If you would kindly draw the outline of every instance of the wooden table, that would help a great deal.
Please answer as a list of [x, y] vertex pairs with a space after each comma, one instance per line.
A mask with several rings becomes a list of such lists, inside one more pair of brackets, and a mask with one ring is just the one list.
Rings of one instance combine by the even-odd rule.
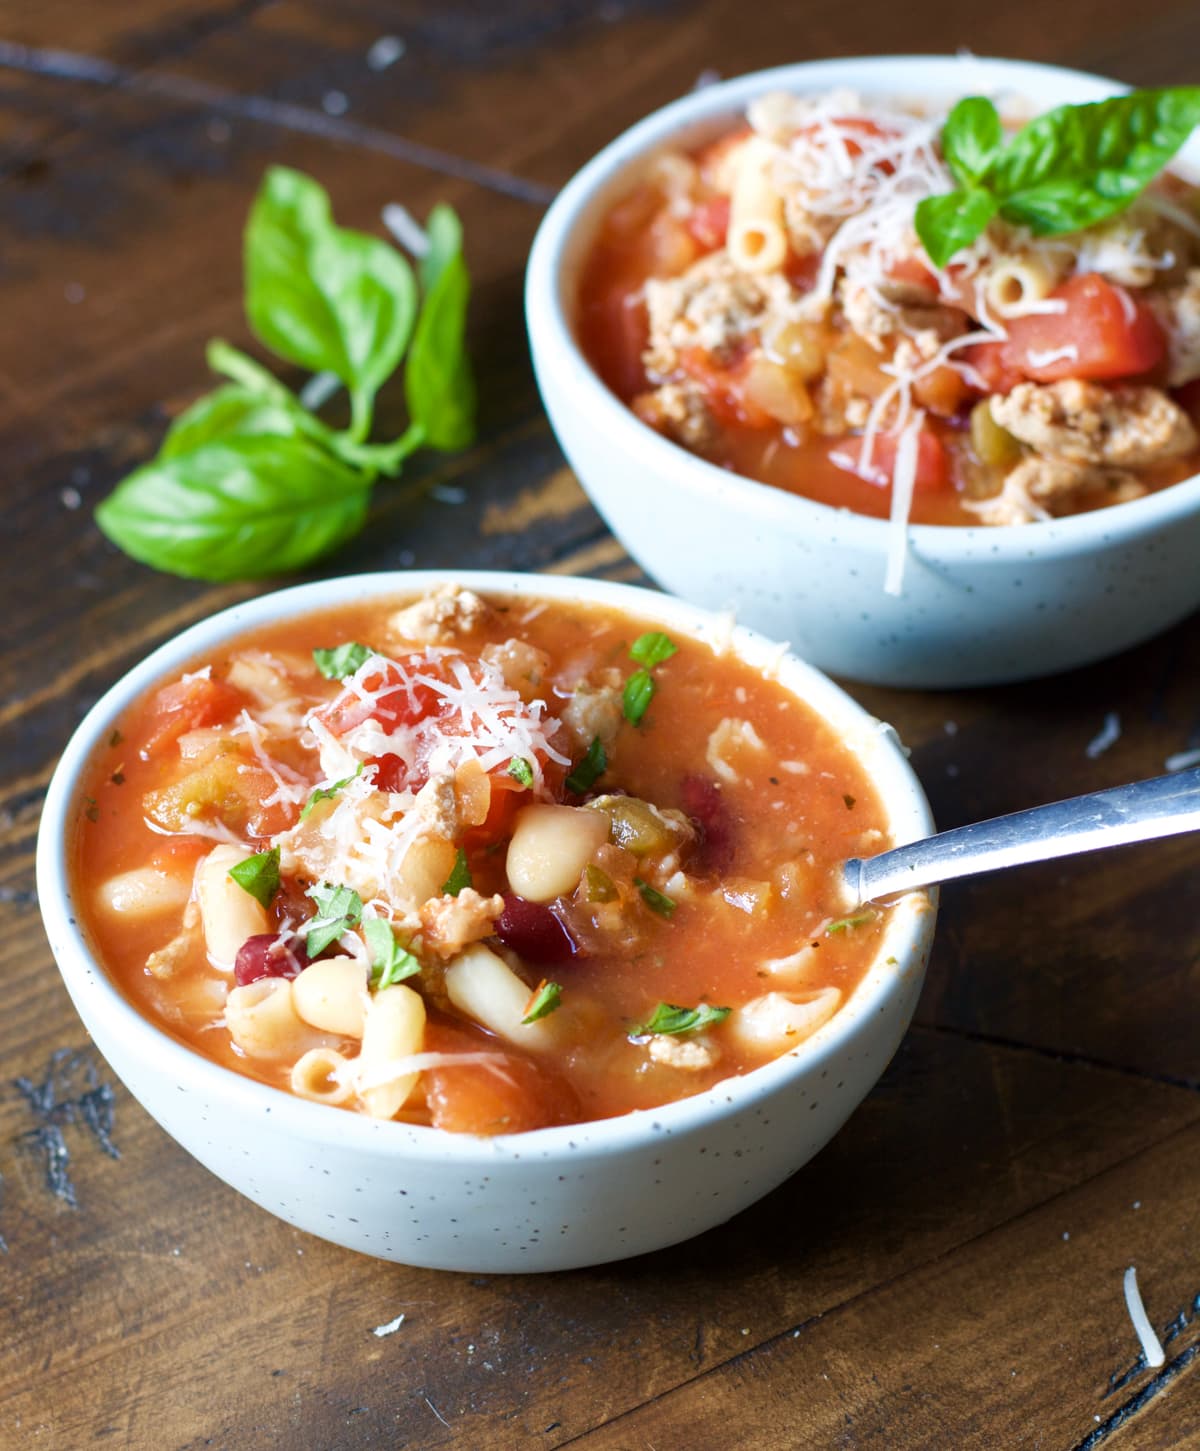
[[[566, 471], [533, 389], [521, 316], [522, 263], [546, 198], [599, 144], [715, 67], [723, 73], [857, 49], [1013, 51], [1157, 84], [1196, 79], [1200, 14], [1193, 0], [1022, 0], [993, 8], [855, 0], [824, 6], [638, 3], [387, 4], [385, 0], [110, 0], [0, 7], [0, 434], [5, 510], [0, 689], [4, 774], [0, 811], [0, 1125], [1, 1444], [7, 1447], [282, 1448], [586, 1446], [591, 1451], [683, 1447], [1172, 1447], [1200, 1445], [1200, 1210], [1200, 934], [1194, 839], [1021, 872], [949, 890], [919, 1018], [880, 1085], [826, 1152], [763, 1203], [694, 1243], [631, 1263], [545, 1277], [459, 1276], [384, 1265], [312, 1240], [246, 1203], [175, 1148], [96, 1059], [59, 983], [37, 918], [32, 855], [40, 803], [60, 746], [89, 704], [149, 646], [252, 590], [202, 587], [151, 573], [121, 556], [95, 531], [89, 511], [128, 468], [151, 452], [169, 415], [206, 386], [201, 349], [211, 335], [245, 342], [238, 235], [254, 187], [269, 161], [302, 166], [330, 187], [340, 219], [370, 228], [394, 198], [421, 215], [440, 197], [461, 210], [476, 287], [472, 341], [481, 379], [482, 436], [466, 455], [424, 462], [380, 494], [367, 533], [324, 567], [329, 572], [458, 564], [640, 578]], [[855, 688], [859, 700], [900, 729], [944, 826], [1161, 771], [1166, 757], [1200, 744], [1200, 646], [1193, 622], [1128, 655], [1056, 681], [952, 695]], [[1121, 1294], [1131, 1264], [1167, 1349], [1163, 1369], [1145, 1367]], [[1122, 732], [1102, 754], [1087, 749], [1113, 712]]]

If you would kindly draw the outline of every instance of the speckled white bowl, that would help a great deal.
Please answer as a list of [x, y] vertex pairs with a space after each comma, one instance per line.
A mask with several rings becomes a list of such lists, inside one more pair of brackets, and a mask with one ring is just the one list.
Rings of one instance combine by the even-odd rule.
[[[912, 527], [902, 596], [882, 590], [889, 536], [887, 522], [828, 507], [730, 473], [695, 457], [641, 423], [601, 382], [576, 346], [572, 317], [581, 265], [602, 215], [662, 149], [719, 132], [753, 97], [773, 88], [809, 92], [844, 86], [872, 95], [943, 100], [978, 92], [1027, 98], [1037, 108], [1094, 100], [1124, 89], [1115, 82], [1068, 70], [1021, 62], [937, 56], [841, 59], [780, 67], [701, 90], [651, 115], [603, 150], [576, 175], [551, 206], [535, 240], [527, 275], [526, 312], [539, 387], [559, 441], [592, 500], [630, 552], [661, 585], [706, 608], [736, 608], [740, 620], [790, 643], [802, 657], [833, 673], [883, 684], [950, 688], [1052, 674], [1120, 651], [1183, 618], [1200, 604], [1200, 478], [1100, 512], [1022, 527]], [[1194, 138], [1183, 159], [1200, 166], [1200, 141]]]
[[[122, 678], [90, 711], [65, 749], [49, 787], [36, 850], [38, 893], [50, 944], [76, 1008], [100, 1051], [146, 1110], [199, 1161], [263, 1208], [322, 1238], [368, 1254], [409, 1264], [478, 1272], [553, 1270], [619, 1259], [683, 1240], [729, 1218], [787, 1178], [825, 1144], [881, 1075], [910, 1019], [923, 977], [936, 914], [920, 893], [901, 899], [877, 960], [841, 1012], [802, 1046], [761, 1069], [671, 1106], [604, 1121], [487, 1139], [374, 1120], [293, 1097], [222, 1068], [172, 1039], [140, 1015], [110, 982], [77, 923], [65, 847], [81, 808], [79, 775], [120, 714], [157, 681], [249, 628], [338, 604], [424, 591], [453, 578], [492, 597], [540, 596], [623, 608], [680, 635], [712, 640], [729, 625], [669, 597], [605, 582], [497, 574], [413, 572], [362, 576], [306, 585], [242, 603], [182, 633]], [[788, 656], [777, 669], [780, 680], [832, 723], [868, 770], [883, 799], [897, 842], [908, 842], [933, 830], [925, 797], [895, 738], [818, 672]], [[766, 639], [739, 628], [732, 645], [750, 663], [769, 665], [779, 654]]]

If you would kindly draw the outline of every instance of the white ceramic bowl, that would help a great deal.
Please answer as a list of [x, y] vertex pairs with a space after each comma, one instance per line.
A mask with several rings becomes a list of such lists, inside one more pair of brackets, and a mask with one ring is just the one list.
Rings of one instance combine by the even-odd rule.
[[[766, 1066], [680, 1103], [604, 1121], [485, 1139], [363, 1117], [294, 1097], [220, 1067], [166, 1035], [139, 1014], [106, 977], [77, 922], [64, 847], [79, 811], [79, 774], [122, 712], [156, 682], [249, 628], [346, 602], [422, 592], [452, 576], [417, 572], [354, 577], [301, 586], [234, 606], [163, 645], [116, 684], [90, 711], [68, 744], [50, 784], [39, 833], [36, 880], [47, 933], [68, 990], [96, 1045], [138, 1101], [180, 1144], [222, 1179], [269, 1211], [325, 1239], [379, 1257], [416, 1265], [484, 1272], [550, 1270], [605, 1262], [675, 1243], [722, 1222], [779, 1184], [823, 1146], [881, 1075], [910, 1019], [922, 983], [935, 912], [919, 893], [903, 899], [895, 911], [875, 964], [839, 1013], [804, 1045]], [[924, 795], [894, 737], [819, 673], [789, 656], [779, 669], [780, 680], [833, 724], [872, 776], [900, 844], [933, 829]], [[678, 634], [710, 639], [729, 625], [671, 598], [596, 581], [459, 572], [451, 577], [492, 597], [536, 595], [625, 608]], [[733, 646], [746, 661], [767, 664], [779, 654], [764, 638], [738, 629]]]
[[[695, 457], [640, 422], [602, 383], [577, 347], [572, 322], [580, 268], [601, 217], [659, 151], [721, 132], [752, 98], [771, 88], [810, 92], [845, 86], [872, 95], [942, 101], [977, 92], [1025, 97], [1038, 109], [1101, 98], [1124, 89], [1114, 81], [1031, 63], [937, 56], [846, 59], [779, 67], [704, 89], [658, 111], [614, 141], [580, 171], [552, 204], [535, 239], [527, 274], [526, 309], [536, 375], [551, 422], [567, 457], [601, 513], [632, 555], [665, 587], [706, 608], [735, 608], [743, 621], [791, 644], [802, 657], [834, 673], [882, 684], [939, 688], [992, 683], [1058, 672], [1122, 650], [1188, 615], [1200, 602], [1200, 478], [1094, 513], [1020, 527], [912, 527], [902, 596], [893, 598], [882, 590], [889, 533], [886, 522], [826, 506], [730, 473]], [[1183, 159], [1200, 165], [1200, 141], [1193, 139]]]

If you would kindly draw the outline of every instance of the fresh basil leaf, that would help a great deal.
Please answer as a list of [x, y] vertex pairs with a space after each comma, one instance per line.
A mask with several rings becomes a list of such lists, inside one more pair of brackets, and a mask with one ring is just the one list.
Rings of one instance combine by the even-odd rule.
[[631, 647], [629, 653], [630, 657], [648, 669], [666, 661], [678, 652], [678, 648], [665, 633], [658, 631], [645, 633], [637, 638]]
[[416, 283], [408, 263], [396, 249], [374, 237], [335, 225], [327, 192], [311, 178], [285, 167], [270, 168], [252, 209], [245, 236], [246, 302], [249, 322], [259, 338], [279, 356], [315, 372], [331, 371], [350, 388], [353, 414], [351, 433], [359, 440], [369, 432], [375, 392], [397, 367], [411, 335], [416, 311]]
[[228, 875], [232, 880], [265, 908], [269, 907], [280, 886], [280, 849], [276, 847], [253, 855], [234, 865], [228, 870]]
[[319, 802], [332, 799], [354, 780], [361, 776], [364, 768], [364, 763], [360, 761], [357, 770], [350, 775], [332, 783], [328, 786], [314, 789], [300, 812], [300, 821], [305, 821]]
[[949, 113], [941, 134], [941, 142], [944, 158], [960, 186], [967, 187], [984, 176], [1004, 141], [1003, 127], [995, 106], [988, 98], [974, 96], [961, 99]]
[[1200, 85], [1168, 89], [1136, 91], [1090, 104], [1061, 106], [1026, 124], [997, 155], [988, 176], [988, 185], [999, 200], [1001, 215], [1010, 222], [1025, 225], [1040, 236], [1073, 232], [1096, 224], [1124, 209], [1169, 162], [1200, 122]]
[[639, 669], [630, 676], [626, 682], [623, 694], [623, 712], [626, 719], [635, 725], [640, 723], [654, 696], [656, 689], [653, 679], [647, 670]]
[[659, 891], [639, 877], [634, 877], [634, 883], [647, 907], [659, 915], [669, 919], [673, 914], [678, 904], [675, 900]]
[[381, 918], [369, 918], [362, 922], [362, 932], [372, 959], [370, 987], [377, 991], [416, 975], [421, 969], [420, 961], [399, 943], [390, 924]]
[[915, 227], [923, 247], [936, 268], [944, 267], [959, 250], [972, 244], [983, 232], [998, 210], [998, 202], [989, 190], [970, 188], [923, 199], [916, 207]]
[[524, 1026], [544, 1018], [560, 1006], [562, 990], [561, 985], [544, 979], [526, 1005], [525, 1015], [520, 1020]]
[[698, 1031], [720, 1023], [729, 1016], [731, 1009], [727, 1007], [712, 1007], [703, 1003], [695, 1007], [686, 1007], [660, 1002], [648, 1020], [628, 1033], [630, 1038], [637, 1038], [653, 1035], [679, 1035]]
[[470, 280], [461, 249], [461, 228], [439, 220], [431, 233], [431, 252], [425, 260], [424, 273], [430, 279], [405, 366], [405, 395], [410, 418], [429, 446], [442, 450], [461, 449], [474, 440], [476, 392], [464, 341]]
[[454, 209], [442, 202], [433, 207], [426, 221], [425, 230], [429, 246], [427, 251], [418, 261], [418, 275], [421, 288], [424, 293], [431, 292], [447, 265], [463, 250], [463, 236], [461, 223]]
[[325, 882], [310, 889], [308, 895], [317, 905], [317, 915], [312, 921], [305, 937], [305, 947], [309, 958], [315, 958], [346, 931], [358, 926], [362, 916], [363, 904], [358, 894], [348, 887]]
[[342, 680], [354, 674], [374, 653], [370, 648], [360, 643], [351, 641], [331, 648], [315, 648], [312, 652], [313, 659], [323, 677], [330, 680]]
[[534, 776], [531, 764], [528, 760], [522, 757], [515, 757], [510, 760], [507, 770], [508, 774], [526, 788], [531, 788], [534, 783]]
[[234, 436], [211, 441], [191, 452], [152, 461], [128, 476], [96, 509], [96, 522], [109, 539], [137, 560], [173, 574], [217, 582], [260, 577], [298, 569], [336, 548], [358, 532], [366, 518], [370, 482], [301, 437]]
[[877, 915], [872, 909], [863, 913], [830, 922], [825, 931], [827, 936], [839, 934], [873, 921]]
[[457, 852], [455, 863], [450, 875], [442, 888], [442, 894], [456, 897], [465, 889], [473, 886], [473, 882], [465, 851], [460, 847]]
[[264, 435], [289, 436], [298, 432], [294, 417], [286, 407], [239, 385], [230, 383], [201, 398], [174, 421], [165, 437], [158, 456], [160, 462], [191, 453], [208, 443], [235, 435]]
[[567, 777], [565, 783], [568, 790], [576, 794], [585, 794], [607, 767], [607, 758], [605, 749], [601, 739], [597, 735], [592, 741], [584, 757]]

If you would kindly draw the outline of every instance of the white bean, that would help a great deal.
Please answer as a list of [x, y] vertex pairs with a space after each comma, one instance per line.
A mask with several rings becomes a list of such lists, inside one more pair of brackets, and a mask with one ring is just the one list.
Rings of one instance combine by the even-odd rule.
[[251, 855], [246, 849], [232, 844], [222, 844], [215, 847], [199, 865], [196, 877], [196, 888], [207, 952], [212, 965], [222, 971], [231, 971], [239, 948], [250, 937], [271, 931], [266, 911], [259, 902], [228, 876], [229, 869]]
[[105, 881], [98, 889], [98, 902], [106, 911], [128, 917], [145, 918], [183, 911], [191, 891], [191, 878], [155, 867], [147, 866], [124, 871]]
[[537, 804], [526, 807], [517, 815], [506, 861], [509, 883], [517, 894], [532, 901], [544, 903], [574, 889], [584, 869], [598, 848], [609, 838], [609, 820], [601, 813], [563, 805]]
[[313, 1027], [345, 1037], [362, 1038], [367, 999], [367, 969], [363, 963], [352, 957], [335, 957], [316, 962], [302, 970], [292, 983], [293, 1003], [300, 1018]]
[[552, 1047], [558, 1036], [548, 1017], [529, 1024], [523, 1024], [532, 991], [502, 958], [481, 944], [473, 944], [457, 956], [446, 968], [444, 978], [446, 990], [452, 1004], [461, 1011], [514, 1044], [531, 1049], [544, 1049]]
[[419, 1074], [411, 1071], [380, 1082], [380, 1072], [390, 1063], [409, 1057], [422, 1050], [426, 1016], [424, 1003], [419, 994], [402, 984], [396, 984], [374, 994], [367, 1012], [358, 1065], [359, 1083], [368, 1082], [371, 1086], [359, 1088], [359, 1095], [368, 1114], [379, 1119], [391, 1119], [407, 1100], [416, 1084]]

